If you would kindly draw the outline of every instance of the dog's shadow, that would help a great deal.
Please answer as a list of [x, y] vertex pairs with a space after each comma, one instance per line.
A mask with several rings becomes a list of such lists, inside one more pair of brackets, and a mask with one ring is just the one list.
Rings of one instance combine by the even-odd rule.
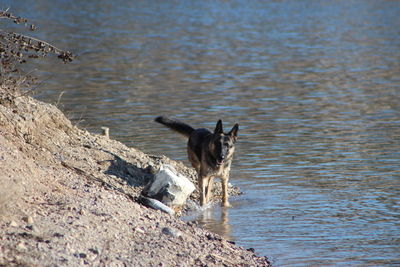
[[120, 157], [114, 153], [106, 150], [101, 150], [113, 156], [113, 159], [107, 160], [109, 164], [108, 168], [104, 172], [105, 174], [114, 176], [121, 179], [126, 182], [129, 186], [136, 187], [141, 187], [146, 185], [155, 178], [153, 173], [152, 175], [152, 170], [150, 166], [146, 168], [142, 168], [134, 165], [134, 164], [128, 162]]

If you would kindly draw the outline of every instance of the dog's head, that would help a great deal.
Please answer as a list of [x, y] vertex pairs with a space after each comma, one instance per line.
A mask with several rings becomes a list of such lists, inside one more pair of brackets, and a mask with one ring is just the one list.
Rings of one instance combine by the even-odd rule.
[[213, 135], [212, 145], [211, 149], [216, 161], [217, 166], [224, 165], [225, 161], [229, 159], [233, 156], [234, 150], [234, 146], [237, 140], [237, 138], [239, 127], [238, 123], [235, 124], [231, 130], [227, 133], [223, 133], [223, 128], [222, 121], [218, 119]]

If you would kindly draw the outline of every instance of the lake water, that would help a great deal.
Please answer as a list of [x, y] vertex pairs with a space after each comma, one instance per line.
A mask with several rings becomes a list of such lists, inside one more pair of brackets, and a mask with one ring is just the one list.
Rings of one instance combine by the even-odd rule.
[[26, 68], [38, 67], [37, 75], [45, 82], [35, 91], [38, 98], [59, 104], [73, 121], [93, 132], [99, 132], [101, 126], [108, 126], [113, 138], [152, 154], [163, 154], [187, 164], [184, 139], [153, 122], [154, 117], [162, 114], [174, 117], [198, 127], [213, 127], [220, 117], [229, 129], [237, 121], [240, 125], [239, 140], [231, 175], [231, 183], [240, 187], [244, 194], [232, 199], [233, 207], [226, 210], [215, 206], [200, 214], [191, 215], [204, 226], [247, 248], [253, 247], [259, 255], [267, 255], [276, 266], [400, 266], [400, 2], [387, 0], [313, 1], [230, 1], [87, 1], [1, 0], [1, 5], [37, 24], [39, 32], [30, 34], [75, 52], [79, 57], [74, 63], [65, 65], [51, 58]]

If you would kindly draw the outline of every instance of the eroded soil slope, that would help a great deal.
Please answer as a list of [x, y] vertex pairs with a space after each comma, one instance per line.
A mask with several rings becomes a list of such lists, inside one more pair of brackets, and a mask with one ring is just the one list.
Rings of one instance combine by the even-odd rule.
[[[162, 163], [168, 163], [195, 182], [195, 172], [181, 163], [173, 161], [163, 156], [151, 156], [103, 136], [93, 135], [72, 125], [60, 110], [53, 106], [22, 95], [17, 91], [0, 89], [0, 265], [31, 266], [73, 266], [87, 264], [91, 265], [168, 266], [268, 266], [266, 258], [257, 256], [252, 252], [236, 246], [217, 235], [201, 229], [193, 222], [185, 223], [175, 217], [145, 207], [134, 201], [142, 189]], [[218, 196], [220, 189], [216, 183], [216, 190], [214, 194]], [[192, 199], [197, 200], [198, 192], [194, 192]], [[231, 194], [237, 193], [237, 189], [231, 188]]]

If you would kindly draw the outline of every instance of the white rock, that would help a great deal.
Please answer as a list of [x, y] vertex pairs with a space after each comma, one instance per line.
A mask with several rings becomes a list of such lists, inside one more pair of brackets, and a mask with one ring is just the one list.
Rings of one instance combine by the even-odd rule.
[[182, 175], [177, 172], [172, 166], [168, 165], [162, 165], [159, 171], [155, 176], [154, 180], [146, 189], [146, 195], [149, 197], [160, 200], [163, 203], [170, 207], [180, 207], [184, 204], [191, 193], [195, 190], [195, 186], [189, 179]]

